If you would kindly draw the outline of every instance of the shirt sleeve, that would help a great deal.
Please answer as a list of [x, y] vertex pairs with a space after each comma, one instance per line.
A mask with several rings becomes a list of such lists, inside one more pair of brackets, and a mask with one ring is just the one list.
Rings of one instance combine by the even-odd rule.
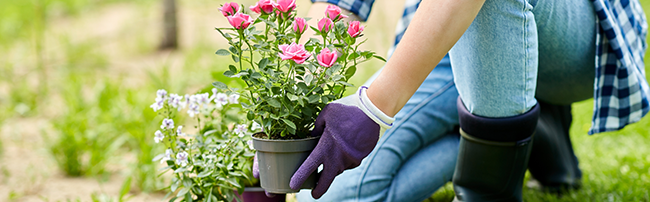
[[338, 6], [343, 9], [349, 10], [350, 11], [359, 17], [361, 20], [366, 21], [371, 11], [372, 6], [375, 0], [310, 0], [313, 2], [321, 2], [330, 3]]

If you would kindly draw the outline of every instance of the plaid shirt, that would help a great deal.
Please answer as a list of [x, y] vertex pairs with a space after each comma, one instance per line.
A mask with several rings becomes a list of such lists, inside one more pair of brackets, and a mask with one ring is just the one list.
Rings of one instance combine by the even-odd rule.
[[[597, 16], [596, 55], [596, 71], [594, 89], [594, 113], [592, 119], [592, 125], [589, 134], [618, 130], [631, 123], [639, 121], [650, 109], [649, 102], [650, 88], [646, 80], [643, 60], [646, 48], [647, 25], [645, 15], [638, 0], [592, 0]], [[355, 14], [365, 21], [370, 13], [374, 0], [312, 0], [312, 2], [327, 2], [348, 10]], [[388, 55], [392, 54], [414, 16], [416, 10], [421, 0], [406, 0], [405, 10], [396, 28], [396, 34], [394, 46], [390, 49]]]

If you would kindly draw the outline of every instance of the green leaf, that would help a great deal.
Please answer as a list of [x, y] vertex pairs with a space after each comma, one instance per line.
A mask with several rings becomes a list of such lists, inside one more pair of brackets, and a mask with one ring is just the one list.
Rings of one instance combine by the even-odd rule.
[[211, 175], [213, 171], [211, 170], [206, 170], [202, 172], [197, 175], [198, 178], [202, 178], [210, 175], [210, 173]]
[[373, 57], [378, 59], [384, 62], [387, 62], [385, 61], [387, 60], [382, 57], [377, 55], [373, 55]]
[[229, 48], [230, 52], [232, 52], [233, 57], [234, 55], [238, 55], [239, 54], [239, 50], [235, 47], [234, 46], [230, 46]]
[[233, 73], [237, 73], [238, 72], [237, 68], [233, 65], [229, 65], [229, 70], [233, 72]]
[[264, 58], [260, 60], [258, 64], [259, 69], [265, 69], [268, 64], [269, 64], [270, 60], [268, 58]]
[[242, 187], [235, 178], [225, 178], [226, 181], [234, 186], [238, 188], [241, 187]]
[[282, 121], [288, 125], [291, 129], [296, 130], [296, 125], [291, 121], [287, 119], [281, 119]]
[[320, 97], [318, 94], [313, 94], [308, 97], [308, 102], [311, 103], [315, 103], [319, 101]]
[[212, 83], [213, 86], [218, 89], [228, 89], [228, 86], [225, 84], [221, 82], [217, 81], [216, 81]]
[[240, 58], [234, 55], [231, 55], [234, 62], [237, 63], [241, 60], [239, 60]]
[[262, 76], [259, 72], [255, 72], [250, 76], [255, 79], [259, 79], [263, 77]]
[[287, 94], [287, 98], [288, 96], [289, 100], [294, 101], [299, 100], [299, 97], [293, 94]]
[[233, 77], [235, 75], [232, 71], [228, 70], [224, 72], [223, 75], [229, 77]]
[[183, 187], [179, 192], [177, 195], [177, 197], [180, 197], [186, 194], [191, 189], [188, 187]]
[[305, 84], [310, 85], [313, 79], [314, 78], [312, 74], [307, 74], [304, 79]]
[[345, 75], [346, 79], [349, 79], [355, 74], [356, 70], [356, 66], [352, 66], [350, 67], [346, 70]]
[[[176, 181], [172, 183], [171, 187], [171, 191], [174, 192], [175, 192], [178, 187], [180, 184], [180, 180], [176, 180]], [[177, 179], [176, 177], [175, 179]]]
[[322, 96], [324, 97], [321, 97], [322, 102], [324, 103], [328, 103], [329, 100], [328, 99], [326, 96]]
[[275, 108], [279, 108], [281, 107], [281, 103], [276, 100], [277, 99], [271, 98], [267, 100], [267, 103], [270, 105]]
[[232, 54], [227, 50], [223, 49], [218, 49], [220, 50], [217, 50], [215, 54], [222, 56], [227, 56]]

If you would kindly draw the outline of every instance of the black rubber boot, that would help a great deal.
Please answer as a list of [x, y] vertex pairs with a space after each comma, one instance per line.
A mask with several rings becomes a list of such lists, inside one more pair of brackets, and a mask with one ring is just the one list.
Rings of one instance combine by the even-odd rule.
[[540, 116], [537, 125], [536, 133], [534, 137], [535, 144], [532, 149], [528, 166], [530, 173], [540, 184], [543, 190], [556, 193], [579, 188], [581, 184], [582, 173], [578, 166], [578, 160], [574, 153], [569, 134], [572, 118], [570, 105], [555, 105], [539, 102], [541, 109]]
[[537, 122], [540, 107], [537, 105], [524, 114], [512, 117], [500, 118], [489, 118], [473, 115], [466, 109], [459, 97], [457, 105], [461, 129], [461, 138], [457, 163], [453, 179], [454, 188], [458, 201], [522, 201], [522, 186], [530, 152], [532, 148], [533, 136]]

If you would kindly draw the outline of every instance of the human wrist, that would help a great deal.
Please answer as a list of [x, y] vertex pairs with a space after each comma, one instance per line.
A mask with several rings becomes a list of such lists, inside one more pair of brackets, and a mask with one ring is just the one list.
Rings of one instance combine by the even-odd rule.
[[369, 118], [373, 119], [376, 122], [383, 128], [387, 129], [391, 128], [394, 121], [394, 117], [385, 113], [374, 104], [372, 100], [368, 97], [367, 93], [368, 87], [362, 85], [357, 92], [358, 98], [359, 96], [360, 105], [363, 109], [362, 110], [368, 114]]

